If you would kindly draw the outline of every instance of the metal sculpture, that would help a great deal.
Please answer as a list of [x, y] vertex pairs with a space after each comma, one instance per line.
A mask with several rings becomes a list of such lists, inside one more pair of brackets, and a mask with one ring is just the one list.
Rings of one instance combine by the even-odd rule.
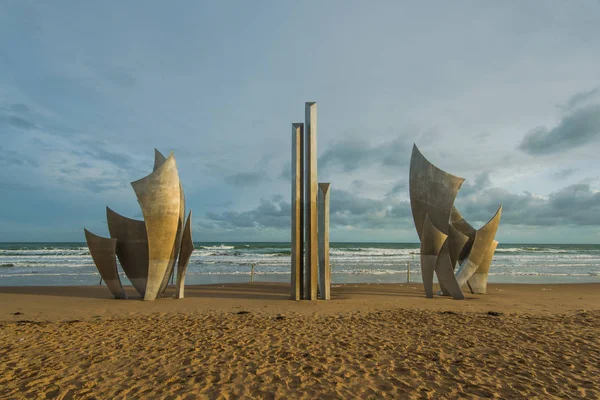
[[176, 298], [180, 299], [184, 297], [184, 283], [190, 258], [194, 249], [194, 246], [192, 238], [191, 223], [192, 212], [190, 210], [183, 232], [180, 251], [179, 254], [177, 270], [177, 275]]
[[[179, 257], [178, 285], [177, 297], [183, 297], [183, 281], [193, 246], [191, 242], [191, 211], [186, 224], [187, 231], [184, 256], [180, 256], [184, 233], [183, 219], [185, 215], [185, 198], [179, 179], [175, 159], [172, 153], [166, 158], [155, 148], [154, 169], [152, 173], [141, 179], [131, 183], [142, 210], [144, 221], [133, 220], [122, 216], [107, 207], [107, 221], [111, 238], [115, 243], [115, 252], [125, 273], [136, 290], [144, 300], [153, 300], [163, 295], [174, 269], [177, 258]], [[101, 268], [95, 257], [96, 267]]]
[[435, 227], [430, 218], [428, 213], [425, 213], [421, 234], [421, 244], [420, 253], [422, 277], [427, 298], [433, 298], [433, 276], [439, 254], [447, 238], [447, 235]]
[[132, 285], [143, 298], [145, 294], [148, 272], [148, 243], [145, 222], [127, 218], [106, 207], [106, 211], [107, 221], [110, 237], [116, 239], [116, 253], [122, 268]]
[[318, 206], [317, 202], [318, 192], [317, 167], [317, 106], [315, 102], [307, 102], [305, 105], [306, 163], [306, 207], [307, 213], [305, 221], [306, 225], [306, 277], [305, 298], [312, 300], [317, 300], [318, 284]]
[[[319, 238], [318, 227], [319, 223], [318, 210], [317, 149], [317, 103], [308, 101], [305, 105], [305, 123], [292, 123], [292, 193], [291, 208], [292, 226], [291, 277], [291, 298], [295, 300], [316, 300], [319, 292]], [[327, 284], [327, 289], [323, 286], [323, 294], [331, 286]]]
[[494, 241], [494, 238], [498, 228], [502, 210], [502, 206], [500, 206], [496, 213], [488, 223], [476, 231], [473, 243], [468, 256], [462, 263], [456, 275], [457, 281], [461, 287], [468, 281], [481, 265], [490, 249]]
[[491, 263], [493, 256], [498, 244], [498, 242], [494, 240], [491, 245], [486, 254], [479, 267], [475, 272], [469, 279], [467, 283], [470, 289], [473, 294], [487, 294], [487, 284], [488, 274]]
[[330, 300], [331, 272], [329, 257], [329, 221], [330, 199], [330, 183], [319, 183], [318, 208], [318, 220], [319, 224], [318, 231], [319, 235], [318, 239], [319, 261], [319, 294], [321, 299]]
[[[414, 221], [421, 244], [421, 265], [424, 287], [427, 297], [433, 297], [433, 272], [437, 275], [441, 290], [439, 294], [449, 295], [456, 299], [465, 299], [461, 287], [468, 283], [473, 293], [485, 293], [489, 268], [497, 243], [494, 239], [501, 218], [502, 205], [492, 219], [478, 231], [466, 221], [454, 206], [455, 199], [464, 179], [447, 173], [430, 163], [414, 144], [411, 157], [409, 185], [411, 206]], [[458, 264], [458, 272], [453, 273]]]
[[304, 123], [294, 123], [292, 126], [292, 177], [291, 226], [291, 296], [293, 300], [301, 300], [304, 296], [304, 287], [303, 283], [304, 271], [304, 242], [303, 238], [304, 216], [304, 186], [303, 133]]
[[447, 236], [449, 227], [449, 222], [453, 204], [464, 179], [447, 173], [431, 164], [420, 152], [416, 146], [413, 146], [410, 167], [409, 188], [411, 205], [415, 226], [420, 239], [425, 218], [425, 214], [428, 214], [434, 226]]
[[97, 236], [86, 229], [84, 229], [86, 240], [90, 253], [99, 272], [113, 296], [118, 299], [126, 299], [127, 296], [121, 283], [117, 268], [116, 259], [116, 239]]

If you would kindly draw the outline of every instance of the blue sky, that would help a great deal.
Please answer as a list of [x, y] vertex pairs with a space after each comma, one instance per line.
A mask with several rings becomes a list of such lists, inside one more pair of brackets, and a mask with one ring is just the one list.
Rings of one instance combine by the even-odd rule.
[[599, 1], [431, 1], [413, 2], [391, 1], [155, 1], [103, 2], [3, 0], [0, 15], [0, 241], [83, 241], [83, 227], [106, 236], [105, 205], [133, 219], [142, 217], [130, 183], [152, 171], [154, 146], [166, 154], [174, 150], [188, 203], [194, 214], [194, 240], [201, 241], [289, 240], [291, 123], [304, 120], [304, 101], [318, 102], [319, 181], [331, 182], [332, 241], [417, 241], [408, 203], [408, 166], [412, 144], [416, 143], [427, 158], [442, 169], [467, 179], [455, 205], [477, 227], [489, 220], [500, 203], [505, 206], [497, 239], [502, 242], [598, 243], [600, 239], [600, 45]]

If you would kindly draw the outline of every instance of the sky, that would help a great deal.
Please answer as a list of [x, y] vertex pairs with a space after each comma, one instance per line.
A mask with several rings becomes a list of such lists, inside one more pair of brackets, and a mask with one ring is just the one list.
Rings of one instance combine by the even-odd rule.
[[437, 167], [466, 179], [454, 205], [476, 229], [486, 223], [502, 203], [503, 211], [497, 238], [501, 243], [600, 243], [600, 42], [600, 1], [385, 1], [321, 0], [127, 1], [108, 0], [104, 2], [1, 0], [0, 15], [0, 204], [0, 241], [84, 241], [83, 227], [107, 237], [105, 205], [128, 217], [141, 219], [141, 211], [130, 183], [152, 172], [154, 147], [166, 155], [173, 150], [189, 208], [193, 210], [194, 241], [285, 241], [290, 239], [291, 159], [291, 123], [304, 121], [304, 102], [315, 101], [318, 107], [318, 181], [331, 183], [331, 241], [417, 242], [408, 195], [408, 169], [413, 142]]

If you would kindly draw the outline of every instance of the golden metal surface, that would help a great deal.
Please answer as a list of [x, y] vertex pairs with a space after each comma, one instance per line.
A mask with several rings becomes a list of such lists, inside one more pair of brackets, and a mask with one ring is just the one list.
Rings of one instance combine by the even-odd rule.
[[451, 295], [456, 300], [463, 300], [465, 297], [455, 278], [450, 253], [449, 237], [444, 243], [436, 260], [435, 271], [443, 294]]
[[302, 300], [302, 295], [303, 263], [304, 265], [303, 248], [303, 198], [302, 194], [303, 184], [303, 164], [302, 155], [304, 123], [292, 123], [292, 178], [291, 207], [291, 242], [292, 246], [291, 251], [291, 298], [294, 300]]
[[433, 225], [428, 213], [426, 213], [424, 217], [424, 222], [422, 227], [420, 255], [421, 261], [421, 268], [422, 276], [426, 297], [431, 298], [433, 297], [433, 274], [436, 268], [438, 256], [448, 236], [442, 232]]
[[467, 283], [470, 289], [473, 294], [487, 294], [487, 282], [488, 278], [489, 270], [498, 242], [494, 240], [491, 245], [481, 263], [473, 275], [469, 279]]
[[488, 223], [478, 230], [476, 232], [472, 247], [468, 256], [462, 263], [456, 274], [457, 281], [460, 287], [467, 283], [467, 282], [483, 262], [494, 240], [500, 221], [502, 210], [502, 206], [500, 206], [495, 214]]
[[430, 163], [421, 153], [414, 144], [412, 152], [410, 168], [409, 187], [411, 205], [415, 226], [420, 239], [422, 235], [422, 228], [425, 218], [425, 214], [428, 214], [434, 226], [447, 236], [452, 207], [457, 194], [465, 178], [459, 177], [449, 174]]
[[117, 239], [116, 253], [120, 263], [126, 275], [140, 296], [144, 297], [146, 289], [148, 273], [148, 242], [145, 222], [124, 217], [106, 206], [107, 223], [111, 238]]
[[318, 210], [317, 200], [318, 192], [317, 169], [317, 104], [314, 102], [305, 102], [305, 130], [306, 152], [306, 177], [307, 181], [306, 196], [306, 260], [305, 266], [306, 274], [305, 279], [306, 283], [305, 294], [305, 298], [311, 300], [317, 300], [318, 282]]
[[179, 188], [179, 179], [175, 159], [172, 152], [164, 163], [149, 175], [131, 183], [140, 204], [145, 221], [148, 240], [148, 272], [146, 289], [143, 300], [154, 300], [159, 295], [162, 283], [168, 270], [169, 264], [173, 262], [173, 247], [176, 239], [181, 205], [181, 194]]
[[108, 288], [115, 298], [120, 299], [126, 299], [127, 297], [120, 280], [117, 268], [116, 257], [116, 244], [117, 240], [113, 238], [107, 238], [96, 235], [85, 229], [84, 230], [87, 244], [94, 262], [102, 278], [105, 282]]
[[318, 230], [319, 256], [319, 288], [320, 298], [326, 300], [330, 300], [331, 274], [331, 270], [329, 257], [330, 253], [329, 248], [329, 221], [330, 199], [330, 183], [319, 183], [318, 210], [318, 216], [319, 226]]
[[176, 298], [180, 299], [184, 297], [184, 290], [185, 278], [190, 258], [194, 250], [194, 246], [192, 237], [191, 222], [192, 212], [190, 209], [183, 231], [177, 269], [177, 283]]

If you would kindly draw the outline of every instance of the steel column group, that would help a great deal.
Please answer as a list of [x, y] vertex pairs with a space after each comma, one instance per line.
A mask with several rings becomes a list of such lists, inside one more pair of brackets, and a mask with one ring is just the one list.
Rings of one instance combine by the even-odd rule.
[[[292, 285], [291, 296], [293, 300], [316, 300], [319, 294], [322, 299], [329, 299], [330, 276], [329, 253], [329, 204], [328, 183], [323, 195], [323, 201], [319, 203], [319, 185], [317, 177], [317, 103], [308, 101], [305, 105], [305, 123], [292, 123], [292, 188], [291, 215], [292, 219], [291, 281]], [[320, 260], [324, 261], [323, 266], [319, 268]], [[323, 221], [318, 220], [321, 214]]]

